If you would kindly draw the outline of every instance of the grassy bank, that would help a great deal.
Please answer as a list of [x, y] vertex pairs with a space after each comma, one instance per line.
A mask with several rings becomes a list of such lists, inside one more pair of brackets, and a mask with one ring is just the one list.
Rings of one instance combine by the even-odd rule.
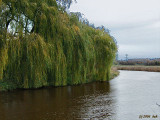
[[110, 80], [113, 79], [119, 75], [119, 72], [116, 67], [112, 67], [111, 70], [110, 76]]
[[118, 66], [113, 66], [119, 70], [123, 70], [136, 71], [142, 71], [155, 72], [160, 72], [160, 66], [149, 66], [135, 65], [128, 65], [130, 66], [126, 65], [122, 65]]

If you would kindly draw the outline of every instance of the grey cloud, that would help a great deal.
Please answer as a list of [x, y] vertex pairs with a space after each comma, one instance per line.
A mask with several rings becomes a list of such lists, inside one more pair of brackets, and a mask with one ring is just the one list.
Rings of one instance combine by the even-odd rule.
[[120, 59], [124, 58], [124, 54], [128, 53], [130, 57], [134, 58], [141, 57], [159, 57], [160, 59], [160, 9], [159, 4], [160, 6], [160, 0], [77, 0], [79, 4], [75, 4], [71, 7], [71, 11], [78, 11], [84, 13], [88, 20], [93, 23], [97, 26], [103, 25], [111, 30], [111, 35], [115, 37], [118, 42], [119, 48], [119, 55]]

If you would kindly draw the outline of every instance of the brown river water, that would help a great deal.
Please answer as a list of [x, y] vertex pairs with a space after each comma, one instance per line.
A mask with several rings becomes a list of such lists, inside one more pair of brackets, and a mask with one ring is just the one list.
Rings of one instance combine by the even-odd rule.
[[4, 92], [0, 93], [0, 120], [160, 120], [160, 73], [152, 72], [127, 71], [120, 71], [120, 76], [114, 79], [109, 82], [97, 82], [83, 85], [54, 88], [49, 88], [34, 90], [18, 90], [10, 92]]

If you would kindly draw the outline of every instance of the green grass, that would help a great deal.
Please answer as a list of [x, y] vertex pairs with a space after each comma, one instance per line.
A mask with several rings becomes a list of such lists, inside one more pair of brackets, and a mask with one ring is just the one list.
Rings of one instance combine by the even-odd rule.
[[110, 80], [113, 79], [119, 75], [119, 71], [114, 67], [112, 67], [110, 75]]

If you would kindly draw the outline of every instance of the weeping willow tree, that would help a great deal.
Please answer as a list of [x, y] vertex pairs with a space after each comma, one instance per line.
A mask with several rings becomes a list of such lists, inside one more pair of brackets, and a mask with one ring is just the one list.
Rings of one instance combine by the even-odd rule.
[[66, 5], [69, 7], [72, 1], [68, 0], [57, 0], [0, 0], [0, 82], [14, 83], [17, 88], [37, 88], [45, 86], [60, 86], [80, 84], [89, 82], [94, 81], [104, 81], [109, 80], [110, 70], [111, 66], [117, 50], [117, 46], [111, 36], [103, 30], [93, 28], [84, 23], [79, 21], [78, 17], [74, 14], [69, 15], [58, 5], [57, 1], [61, 4]]

